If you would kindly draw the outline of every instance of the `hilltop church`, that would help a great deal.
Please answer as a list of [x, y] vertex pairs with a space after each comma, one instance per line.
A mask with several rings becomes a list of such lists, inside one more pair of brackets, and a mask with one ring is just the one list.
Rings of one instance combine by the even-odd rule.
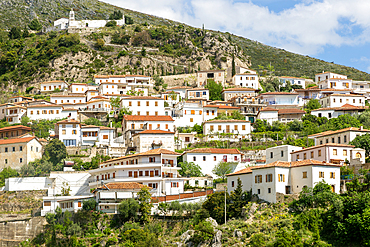
[[[72, 8], [69, 14], [69, 18], [61, 18], [55, 21], [54, 20], [54, 25], [53, 30], [59, 31], [58, 30], [72, 29], [77, 28], [75, 29], [86, 28], [98, 28], [103, 27], [111, 20], [84, 20], [76, 21], [75, 18], [75, 13]], [[114, 20], [116, 21], [118, 26], [122, 26], [125, 24], [124, 17], [124, 15], [121, 20]]]

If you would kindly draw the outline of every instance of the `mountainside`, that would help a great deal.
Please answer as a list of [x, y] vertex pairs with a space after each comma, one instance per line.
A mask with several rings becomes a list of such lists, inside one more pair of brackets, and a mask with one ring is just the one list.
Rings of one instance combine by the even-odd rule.
[[[7, 89], [2, 92], [18, 90], [18, 86], [22, 86], [22, 90], [36, 83], [48, 80], [63, 79], [67, 81], [89, 81], [94, 74], [121, 74], [130, 73], [150, 75], [172, 75], [188, 73], [192, 73], [198, 70], [226, 68], [231, 66], [234, 55], [236, 65], [249, 66], [262, 74], [267, 73], [266, 69], [270, 64], [274, 67], [275, 75], [283, 75], [312, 78], [316, 74], [325, 70], [347, 75], [352, 79], [359, 80], [370, 80], [370, 75], [356, 69], [331, 63], [268, 46], [261, 43], [227, 33], [190, 27], [190, 26], [162, 18], [120, 8], [95, 0], [2, 0], [0, 4], [0, 28], [9, 29], [13, 27], [25, 27], [33, 18], [37, 17], [44, 27], [51, 26], [53, 21], [59, 18], [67, 16], [72, 7], [75, 11], [77, 20], [86, 19], [106, 19], [116, 10], [120, 10], [127, 16], [132, 17], [134, 24], [123, 27], [108, 27], [97, 30], [91, 33], [69, 34], [65, 31], [27, 36], [9, 39], [7, 30], [0, 31], [0, 85]], [[186, 80], [191, 84], [193, 81]]]

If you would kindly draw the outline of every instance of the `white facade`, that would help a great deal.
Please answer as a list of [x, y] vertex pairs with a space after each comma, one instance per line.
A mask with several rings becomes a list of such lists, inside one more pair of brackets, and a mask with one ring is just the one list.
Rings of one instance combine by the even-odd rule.
[[174, 141], [174, 132], [165, 131], [161, 130], [144, 130], [134, 135], [132, 139], [133, 139], [133, 144], [135, 148], [136, 146], [136, 151], [139, 153], [146, 152], [153, 149], [159, 148], [163, 148], [168, 150], [173, 151], [175, 150]]
[[183, 193], [184, 183], [184, 178], [179, 177], [178, 172], [181, 168], [177, 164], [177, 158], [180, 154], [164, 149], [156, 149], [143, 153], [120, 157], [121, 158], [112, 159], [100, 164], [99, 168], [94, 170], [89, 171], [92, 176], [89, 182], [91, 188], [95, 188], [100, 185], [102, 179], [105, 183], [114, 182], [135, 182], [152, 187], [153, 189], [153, 194], [159, 196], [164, 195], [170, 195]]
[[278, 110], [268, 107], [266, 107], [259, 111], [257, 115], [257, 119], [264, 120], [265, 120], [271, 125], [273, 122], [278, 121], [279, 117], [278, 114]]
[[347, 76], [346, 75], [336, 74], [338, 73], [326, 72], [322, 72], [324, 73], [316, 74], [315, 77], [315, 82], [318, 83], [318, 82], [330, 79], [347, 79]]
[[51, 105], [44, 104], [42, 105], [33, 105], [28, 107], [27, 110], [27, 115], [30, 119], [31, 120], [42, 120], [42, 119], [46, 120], [50, 120], [59, 119], [63, 118], [62, 112], [64, 108], [60, 105], [50, 104]]
[[187, 98], [186, 97], [186, 92], [189, 88], [190, 89], [192, 88], [188, 86], [179, 86], [177, 87], [173, 87], [167, 88], [167, 91], [171, 91], [169, 92], [173, 91], [177, 93], [179, 93], [181, 99]]
[[66, 82], [62, 81], [51, 81], [47, 82], [42, 82], [40, 85], [41, 89], [41, 93], [49, 93], [59, 89], [61, 91], [62, 91], [67, 88], [68, 88], [68, 84]]
[[260, 95], [263, 100], [270, 105], [292, 105], [297, 106], [299, 103], [298, 97], [298, 93], [294, 93], [276, 92], [268, 92]]
[[257, 96], [256, 89], [246, 88], [229, 88], [223, 90], [222, 93], [225, 101], [227, 101], [231, 100], [236, 97], [244, 97], [244, 96], [248, 97], [252, 97]]
[[151, 116], [165, 115], [164, 106], [164, 100], [165, 99], [161, 98], [146, 96], [131, 96], [133, 97], [122, 98], [121, 102], [121, 106], [127, 108], [132, 111], [133, 116], [134, 115], [153, 115]]
[[289, 162], [292, 161], [291, 154], [293, 152], [300, 150], [302, 150], [302, 147], [295, 146], [289, 145], [280, 145], [282, 146], [278, 146], [269, 148], [266, 149], [266, 164], [268, 164], [277, 161], [285, 161]]
[[365, 97], [361, 95], [351, 94], [330, 94], [320, 99], [320, 104], [321, 104], [323, 108], [338, 107], [340, 107], [346, 104], [349, 104], [353, 106], [364, 107], [365, 105], [366, 99]]
[[331, 187], [333, 192], [339, 193], [340, 189], [340, 165], [332, 164], [314, 160], [303, 160], [305, 161], [291, 162], [277, 161], [266, 165], [260, 166], [250, 167], [232, 174], [228, 174], [228, 191], [231, 192], [236, 188], [238, 176], [242, 180], [243, 190], [248, 191], [252, 188], [252, 194], [256, 194], [261, 199], [273, 203], [277, 203], [277, 192], [283, 195], [292, 194], [297, 194], [301, 192], [304, 187], [309, 187], [313, 188], [318, 182], [327, 182]]
[[50, 100], [52, 103], [59, 104], [73, 104], [82, 103], [86, 103], [86, 98], [85, 94], [77, 94], [61, 95], [53, 94], [55, 95], [50, 95]]
[[239, 136], [237, 138], [244, 138], [248, 137], [251, 131], [251, 126], [249, 121], [243, 120], [210, 120], [212, 121], [208, 121], [204, 122], [203, 129], [203, 134], [209, 136], [209, 135], [213, 135], [217, 133], [220, 134], [231, 134]]
[[209, 100], [209, 89], [203, 88], [194, 88], [192, 89], [187, 89], [186, 94], [186, 98], [189, 99], [202, 99]]
[[22, 106], [9, 106], [5, 108], [5, 113], [6, 121], [10, 124], [14, 124], [21, 123], [21, 121], [22, 117], [26, 115], [27, 111], [27, 108]]
[[237, 74], [233, 76], [232, 80], [232, 84], [236, 86], [251, 88], [256, 89], [256, 90], [259, 89], [259, 79], [257, 74], [249, 73], [247, 74]]
[[291, 77], [281, 76], [283, 77], [279, 77], [280, 84], [281, 83], [282, 83], [281, 87], [286, 87], [286, 85], [289, 81], [291, 85], [301, 86], [303, 90], [304, 88], [305, 90], [305, 79], [303, 78]]
[[176, 127], [184, 127], [189, 126], [191, 127], [197, 124], [201, 125], [204, 120], [203, 115], [203, 106], [200, 104], [196, 102], [180, 102], [180, 103], [176, 105], [176, 111], [175, 109], [176, 114], [174, 118]]
[[349, 127], [351, 128], [347, 128], [335, 131], [328, 131], [326, 132], [309, 135], [308, 138], [313, 139], [314, 139], [315, 143], [315, 145], [320, 145], [330, 143], [344, 144], [348, 144], [352, 141], [358, 136], [364, 135], [365, 134], [370, 133], [370, 130], [364, 129], [363, 128], [363, 127], [358, 128], [354, 127]]
[[206, 148], [197, 148], [192, 150], [186, 151], [183, 154], [183, 161], [192, 162], [200, 166], [203, 174], [208, 174], [214, 177], [218, 177], [212, 171], [215, 166], [220, 162], [238, 162], [236, 163], [242, 162], [242, 155], [240, 151], [236, 149], [228, 149]]

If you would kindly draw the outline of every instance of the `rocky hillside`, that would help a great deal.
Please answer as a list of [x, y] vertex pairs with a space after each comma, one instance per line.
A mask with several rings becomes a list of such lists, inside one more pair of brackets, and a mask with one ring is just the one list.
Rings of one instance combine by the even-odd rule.
[[[233, 55], [237, 65], [250, 66], [261, 74], [268, 73], [266, 69], [270, 64], [274, 67], [275, 75], [286, 75], [313, 78], [315, 73], [330, 71], [348, 75], [351, 79], [364, 80], [370, 80], [370, 75], [366, 73], [355, 69], [292, 53], [241, 37], [226, 33], [195, 28], [173, 21], [117, 7], [95, 0], [2, 0], [0, 4], [0, 28], [6, 29], [0, 32], [0, 84], [3, 88], [3, 93], [18, 91], [20, 85], [22, 91], [29, 87], [46, 80], [63, 79], [67, 81], [86, 81], [91, 80], [94, 74], [122, 74], [127, 73], [151, 75], [175, 75], [187, 73], [191, 74], [198, 70], [222, 68], [226, 68], [231, 66]], [[99, 29], [92, 33], [68, 34], [64, 32], [33, 35], [29, 37], [27, 33], [15, 38], [9, 39], [7, 29], [14, 27], [24, 27], [36, 16], [44, 26], [51, 26], [53, 21], [59, 18], [67, 16], [71, 8], [75, 9], [76, 19], [107, 19], [113, 11], [120, 10], [133, 19], [134, 24], [123, 27], [112, 27]], [[195, 77], [191, 76], [185, 80], [179, 80], [179, 84], [188, 83], [192, 84]]]

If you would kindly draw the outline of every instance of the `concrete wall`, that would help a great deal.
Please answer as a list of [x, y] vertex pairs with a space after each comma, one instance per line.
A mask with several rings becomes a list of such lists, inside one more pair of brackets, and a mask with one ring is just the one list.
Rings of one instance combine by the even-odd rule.
[[45, 177], [29, 177], [21, 178], [23, 177], [18, 177], [16, 178], [7, 178], [5, 181], [5, 191], [15, 191], [36, 190], [43, 190], [47, 189], [51, 186], [52, 182], [52, 179]]

